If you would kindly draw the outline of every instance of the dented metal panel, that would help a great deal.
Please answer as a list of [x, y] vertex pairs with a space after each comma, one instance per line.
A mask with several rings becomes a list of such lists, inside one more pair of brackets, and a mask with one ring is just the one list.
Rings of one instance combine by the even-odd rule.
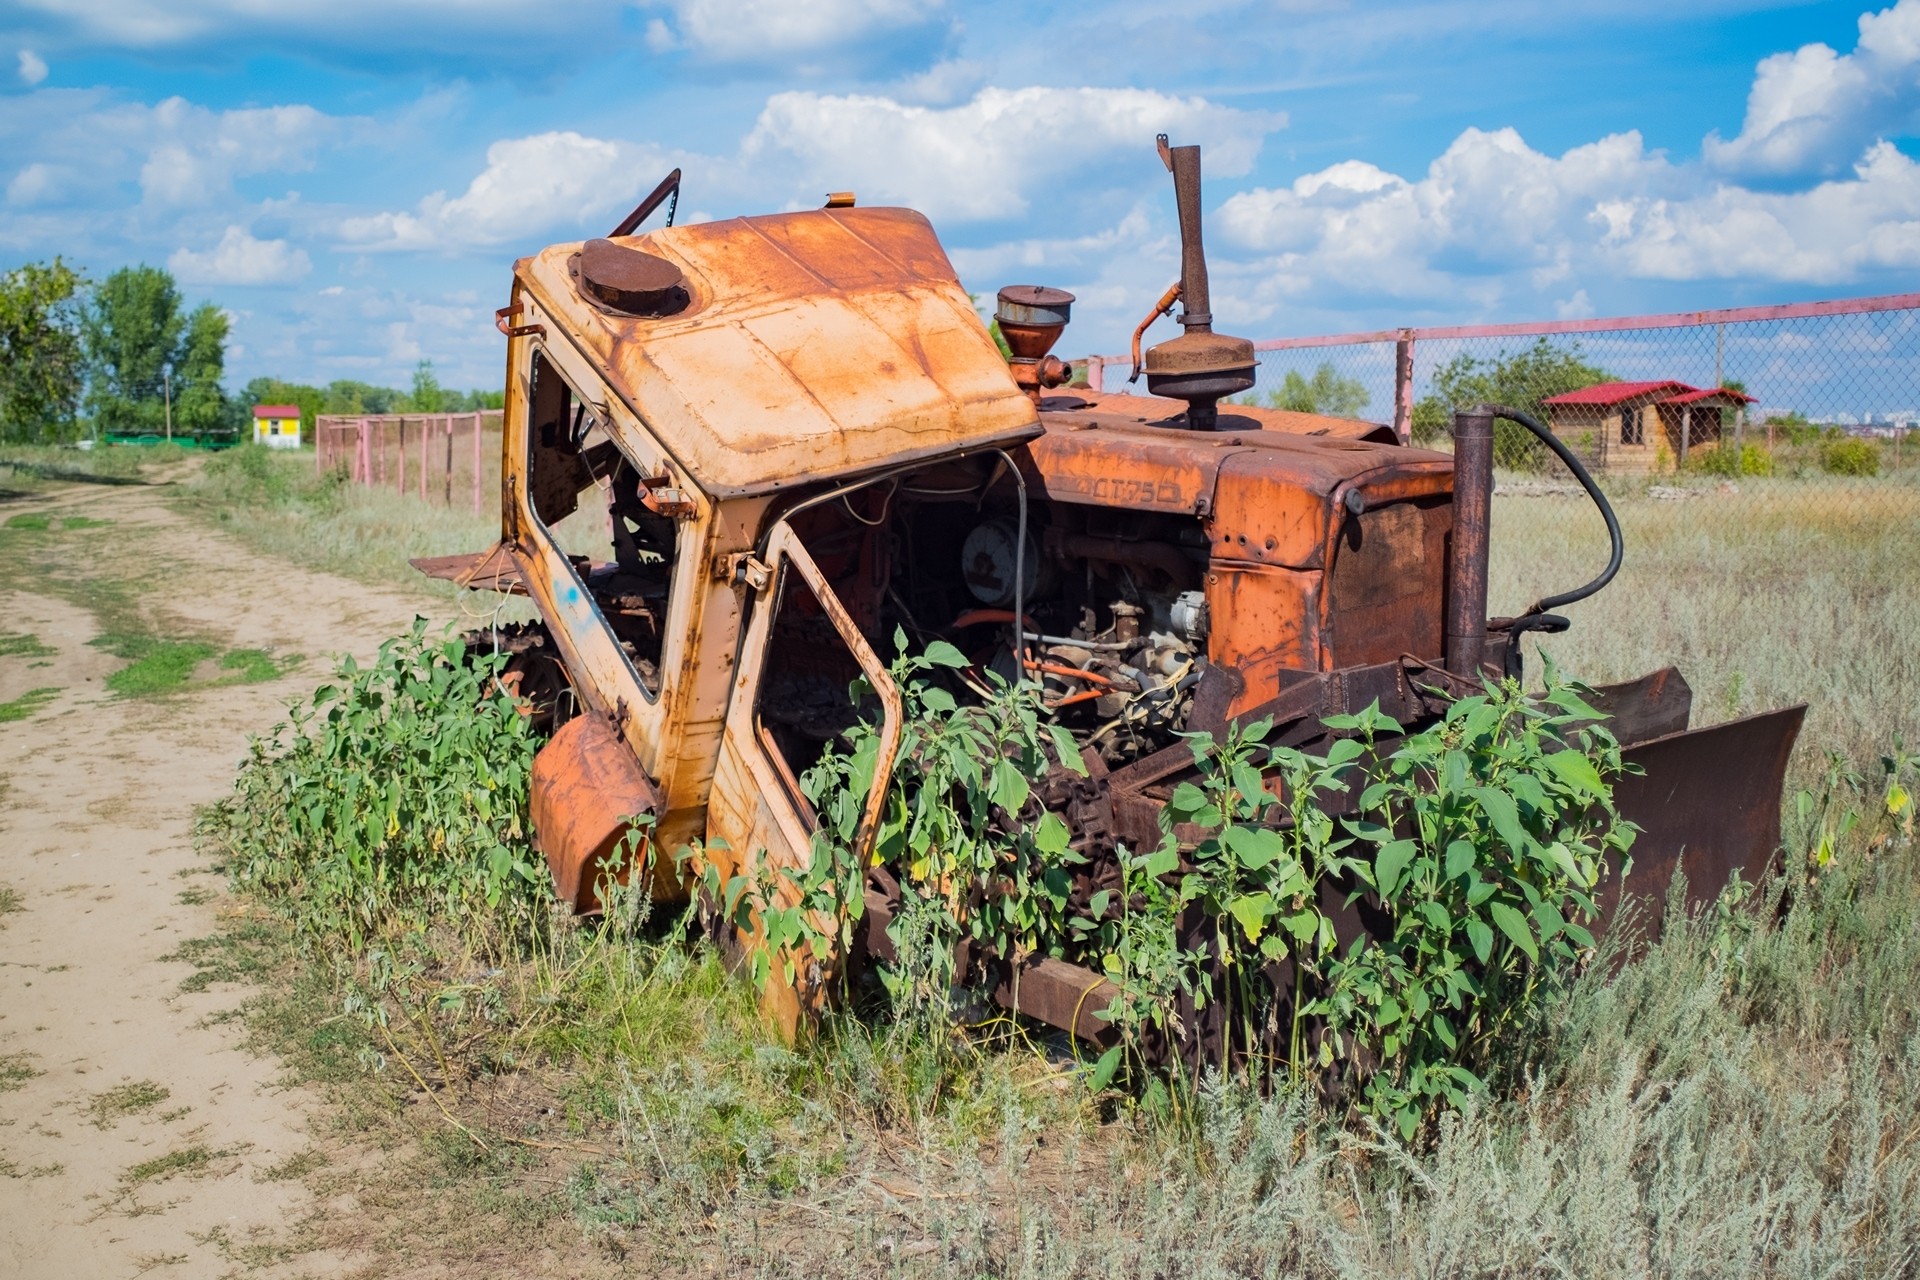
[[659, 795], [631, 752], [602, 717], [585, 714], [566, 723], [535, 756], [531, 780], [531, 817], [539, 848], [548, 861], [557, 895], [579, 912], [600, 910], [599, 879], [605, 871], [624, 883], [635, 864], [645, 865], [649, 843], [642, 840], [632, 860], [613, 865], [618, 844], [633, 828], [633, 818], [658, 816]]
[[692, 301], [683, 311], [660, 319], [620, 315], [581, 297], [569, 268], [581, 245], [560, 244], [516, 265], [517, 277], [530, 294], [529, 323], [551, 317], [546, 340], [575, 342], [603, 371], [609, 387], [668, 448], [702, 490], [718, 498], [760, 493], [952, 451], [1015, 442], [1038, 431], [1033, 405], [1015, 384], [925, 218], [909, 210], [845, 208], [729, 220], [651, 232], [630, 242], [681, 269]]

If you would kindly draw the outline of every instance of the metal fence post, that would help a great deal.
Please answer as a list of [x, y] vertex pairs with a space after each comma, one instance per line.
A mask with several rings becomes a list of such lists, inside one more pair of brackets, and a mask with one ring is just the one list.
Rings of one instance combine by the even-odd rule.
[[482, 513], [482, 471], [483, 455], [482, 444], [483, 412], [477, 410], [473, 416], [472, 443], [473, 478], [472, 483], [473, 514], [477, 517]]
[[1403, 446], [1411, 443], [1415, 338], [1411, 329], [1403, 331], [1396, 345], [1394, 405], [1393, 428]]

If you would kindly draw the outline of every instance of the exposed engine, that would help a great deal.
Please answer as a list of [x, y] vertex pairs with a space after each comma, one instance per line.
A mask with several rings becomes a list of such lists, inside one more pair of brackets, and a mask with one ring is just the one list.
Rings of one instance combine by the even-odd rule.
[[[1199, 569], [1176, 542], [1104, 537], [1049, 528], [1037, 540], [1028, 533], [1019, 589], [1029, 625], [1021, 629], [1029, 677], [1040, 683], [1044, 704], [1112, 765], [1159, 747], [1185, 725], [1205, 660], [1208, 620], [1204, 592], [1184, 585]], [[1013, 618], [1018, 523], [1000, 516], [974, 526], [961, 545], [961, 573], [968, 590], [983, 608], [965, 611], [952, 623], [955, 631], [971, 631], [986, 623], [998, 624], [991, 667], [1010, 681], [1017, 675]]]
[[[1114, 765], [1167, 745], [1190, 717], [1194, 689], [1207, 665], [1208, 609], [1203, 589], [1208, 546], [1198, 520], [1035, 501], [1023, 531], [1018, 506], [999, 499], [1006, 477], [950, 471], [938, 481], [914, 476], [883, 492], [828, 505], [804, 516], [807, 545], [864, 629], [879, 638], [901, 629], [920, 647], [938, 638], [955, 644], [973, 663], [955, 677], [976, 693], [988, 693], [989, 671], [1007, 684], [1023, 677], [1039, 686], [1043, 703], [1058, 723]], [[783, 603], [768, 675], [783, 691], [763, 702], [763, 717], [800, 737], [822, 742], [847, 724], [850, 668], [810, 594], [801, 589]], [[1016, 598], [1025, 622], [1016, 635]]]

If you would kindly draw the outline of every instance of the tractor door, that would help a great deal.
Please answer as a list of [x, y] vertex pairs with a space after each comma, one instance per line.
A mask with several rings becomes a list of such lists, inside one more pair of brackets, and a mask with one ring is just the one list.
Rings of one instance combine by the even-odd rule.
[[[853, 851], [863, 865], [871, 852], [901, 732], [901, 699], [889, 674], [792, 529], [784, 520], [769, 534], [764, 562], [749, 558], [744, 569], [756, 596], [744, 638], [708, 809], [709, 858], [724, 876], [755, 876], [758, 868], [804, 870], [810, 865], [816, 817], [799, 784], [799, 777], [857, 716], [879, 724], [878, 748]], [[810, 994], [787, 987], [777, 964], [762, 1003], [774, 1020], [791, 1030]], [[872, 701], [857, 708], [847, 690], [858, 675], [872, 688]], [[747, 949], [758, 945], [758, 923], [738, 940]], [[791, 885], [781, 882], [782, 906], [793, 902]]]

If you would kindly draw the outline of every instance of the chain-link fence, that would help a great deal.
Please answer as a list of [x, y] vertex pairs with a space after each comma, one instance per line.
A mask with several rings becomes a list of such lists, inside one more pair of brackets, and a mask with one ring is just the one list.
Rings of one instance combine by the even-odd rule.
[[[1405, 330], [1255, 342], [1261, 365], [1247, 402], [1389, 422], [1412, 444], [1447, 450], [1452, 409], [1486, 401], [1521, 409], [1545, 423], [1584, 460], [1609, 495], [1626, 533], [1627, 567], [1610, 590], [1571, 610], [1574, 632], [1543, 643], [1586, 679], [1623, 679], [1666, 661], [1681, 662], [1696, 689], [1696, 719], [1717, 720], [1790, 700], [1815, 703], [1808, 732], [1828, 745], [1865, 753], [1884, 727], [1920, 716], [1920, 447], [1920, 294], [1661, 316]], [[1524, 429], [1498, 423], [1492, 609], [1515, 614], [1540, 596], [1585, 582], [1605, 559], [1602, 521], [1556, 459]], [[1095, 356], [1091, 378], [1124, 392], [1127, 359]]]

